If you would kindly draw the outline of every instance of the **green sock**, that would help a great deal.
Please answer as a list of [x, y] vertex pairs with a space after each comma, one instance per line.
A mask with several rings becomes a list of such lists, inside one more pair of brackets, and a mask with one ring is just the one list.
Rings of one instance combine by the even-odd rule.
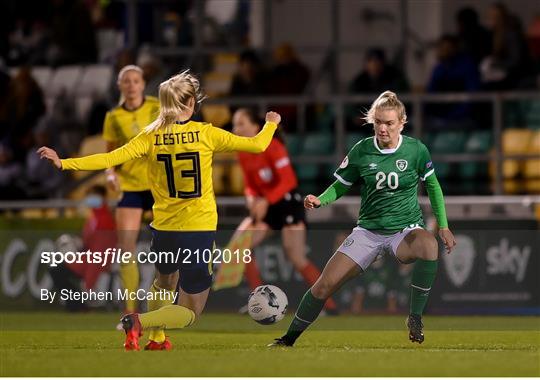
[[322, 310], [326, 300], [315, 298], [309, 289], [303, 297], [293, 320], [285, 336], [293, 343], [316, 319]]
[[437, 260], [432, 261], [417, 259], [413, 270], [411, 286], [410, 313], [421, 316], [423, 312], [428, 299], [429, 293], [436, 276], [438, 264]]

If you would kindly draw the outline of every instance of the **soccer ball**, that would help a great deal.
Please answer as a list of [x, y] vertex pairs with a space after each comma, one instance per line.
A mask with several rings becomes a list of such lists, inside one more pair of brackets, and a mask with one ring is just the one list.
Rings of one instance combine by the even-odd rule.
[[281, 320], [284, 316], [286, 312], [288, 304], [287, 296], [285, 294], [280, 288], [272, 285], [265, 285], [257, 287], [249, 296], [248, 301], [248, 312], [252, 319], [261, 324], [266, 325], [275, 323]]

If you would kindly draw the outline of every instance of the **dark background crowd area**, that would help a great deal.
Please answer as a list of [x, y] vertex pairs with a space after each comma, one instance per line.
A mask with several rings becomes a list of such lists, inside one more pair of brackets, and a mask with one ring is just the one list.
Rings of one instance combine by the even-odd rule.
[[[105, 112], [117, 104], [119, 96], [115, 81], [117, 72], [126, 64], [139, 64], [144, 70], [147, 83], [146, 94], [157, 95], [158, 83], [190, 63], [185, 59], [166, 59], [153, 53], [149, 46], [174, 47], [189, 47], [194, 45], [194, 0], [165, 3], [157, 21], [148, 10], [152, 2], [142, 2], [138, 7], [138, 47], [130, 49], [125, 32], [128, 15], [125, 3], [105, 0], [26, 0], [22, 1], [4, 0], [0, 5], [0, 199], [41, 199], [60, 195], [58, 191], [67, 179], [38, 158], [33, 152], [41, 145], [56, 147], [63, 156], [76, 154], [83, 139], [87, 136], [100, 134]], [[454, 16], [456, 33], [443, 35], [432, 44], [437, 59], [427, 82], [420, 88], [413, 87], [399, 63], [383, 47], [373, 46], [365, 51], [364, 61], [358, 63], [359, 71], [340, 93], [373, 95], [389, 89], [401, 94], [412, 92], [439, 93], [526, 90], [537, 90], [540, 86], [540, 13], [530, 25], [523, 25], [510, 8], [500, 3], [494, 3], [481, 14], [471, 8], [462, 8]], [[212, 30], [207, 37], [214, 42], [243, 46], [227, 92], [221, 95], [249, 97], [311, 94], [310, 81], [314, 74], [291, 44], [282, 44], [267, 52], [250, 48], [247, 21], [250, 3], [239, 0], [233, 21]], [[108, 65], [112, 74], [105, 92], [91, 94], [91, 102], [83, 119], [76, 112], [76, 97], [64, 92], [50, 95], [47, 88], [42, 88], [32, 73], [32, 68], [44, 66], [54, 69], [70, 65], [96, 65]], [[473, 128], [492, 128], [490, 104], [475, 106], [469, 103], [427, 105], [422, 112], [432, 129]], [[315, 131], [334, 115], [328, 106], [309, 106], [308, 131]], [[292, 135], [298, 131], [296, 106], [274, 106], [283, 116], [285, 132]], [[346, 108], [346, 131], [355, 131], [363, 122], [359, 117], [358, 109], [364, 109], [370, 104], [353, 104]], [[155, 23], [163, 24], [162, 33], [156, 36]]]

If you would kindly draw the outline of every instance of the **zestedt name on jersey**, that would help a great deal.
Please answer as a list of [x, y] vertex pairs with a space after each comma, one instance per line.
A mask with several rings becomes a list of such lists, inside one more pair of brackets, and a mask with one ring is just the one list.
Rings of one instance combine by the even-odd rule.
[[200, 131], [196, 131], [192, 132], [184, 132], [156, 134], [154, 136], [155, 140], [154, 142], [154, 146], [166, 145], [183, 144], [199, 142], [199, 135]]

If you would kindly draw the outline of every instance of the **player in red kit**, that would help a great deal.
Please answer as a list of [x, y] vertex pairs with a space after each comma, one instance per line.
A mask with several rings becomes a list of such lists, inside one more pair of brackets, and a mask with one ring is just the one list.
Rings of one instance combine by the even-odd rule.
[[[282, 242], [285, 255], [309, 286], [313, 285], [320, 275], [320, 270], [306, 257], [306, 234], [305, 213], [302, 196], [296, 190], [298, 183], [285, 146], [279, 138], [274, 137], [266, 151], [259, 154], [239, 152], [238, 157], [243, 172], [245, 187], [245, 192], [249, 216], [244, 219], [236, 230], [232, 240], [238, 237], [243, 231], [252, 230], [251, 248], [256, 247], [274, 231], [281, 231]], [[262, 127], [254, 111], [242, 107], [236, 111], [233, 117], [233, 132], [238, 135], [247, 137], [255, 136]], [[254, 256], [250, 262], [246, 264], [245, 273], [248, 284], [252, 290], [263, 284], [260, 275]], [[333, 312], [337, 310], [335, 302], [330, 298], [326, 304], [327, 311]]]
[[[115, 220], [107, 204], [105, 186], [95, 185], [89, 189], [84, 202], [91, 211], [85, 222], [82, 234], [82, 247], [77, 247], [77, 241], [68, 235], [63, 235], [57, 239], [57, 245], [68, 245], [59, 249], [64, 252], [82, 250], [100, 254], [101, 260], [107, 260], [104, 253], [108, 249], [116, 247], [117, 243]], [[104, 264], [96, 262], [90, 262], [82, 260], [49, 267], [49, 271], [55, 288], [60, 291], [65, 289], [76, 292], [86, 291], [94, 289], [98, 279], [101, 274], [109, 271], [111, 265], [108, 261]], [[66, 309], [70, 311], [79, 311], [86, 310], [86, 306], [78, 300], [66, 300]]]

